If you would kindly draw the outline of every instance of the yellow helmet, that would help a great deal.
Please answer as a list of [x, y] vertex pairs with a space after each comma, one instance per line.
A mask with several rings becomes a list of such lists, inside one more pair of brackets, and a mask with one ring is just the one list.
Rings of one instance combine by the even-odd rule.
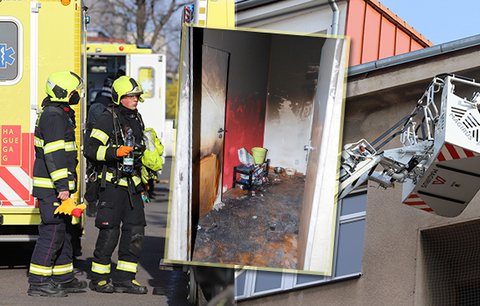
[[143, 94], [143, 90], [140, 84], [134, 79], [127, 76], [121, 76], [114, 81], [112, 87], [112, 99], [115, 104], [119, 105], [120, 101], [123, 96], [139, 96], [139, 101], [142, 102], [144, 101], [140, 94]]
[[55, 72], [49, 75], [46, 84], [46, 93], [50, 98], [51, 101], [62, 102], [69, 102], [72, 95], [76, 92], [79, 96], [83, 95], [83, 79], [73, 72], [69, 71], [61, 71], [59, 72]]

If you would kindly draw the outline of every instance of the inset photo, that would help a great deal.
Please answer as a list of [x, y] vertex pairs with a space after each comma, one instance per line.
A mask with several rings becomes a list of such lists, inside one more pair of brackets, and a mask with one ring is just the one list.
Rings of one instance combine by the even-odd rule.
[[338, 189], [338, 175], [343, 117], [348, 45], [348, 39], [322, 35], [253, 31], [246, 29], [215, 29], [185, 26], [182, 36], [180, 91], [177, 119], [176, 154], [173, 166], [166, 262], [185, 262], [225, 266], [309, 271], [324, 275], [331, 275], [336, 219], [336, 200]]

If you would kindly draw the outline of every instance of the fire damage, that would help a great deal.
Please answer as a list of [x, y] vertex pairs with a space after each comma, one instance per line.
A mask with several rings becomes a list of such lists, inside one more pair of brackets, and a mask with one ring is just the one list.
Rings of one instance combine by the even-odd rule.
[[224, 205], [218, 210], [213, 210], [200, 218], [195, 243], [193, 261], [214, 263], [290, 269], [297, 269], [297, 245], [300, 216], [305, 180], [305, 175], [299, 174], [287, 175], [282, 169], [274, 171], [270, 168], [266, 177], [260, 185], [256, 184], [247, 189], [244, 185], [239, 185], [223, 194], [222, 201]]

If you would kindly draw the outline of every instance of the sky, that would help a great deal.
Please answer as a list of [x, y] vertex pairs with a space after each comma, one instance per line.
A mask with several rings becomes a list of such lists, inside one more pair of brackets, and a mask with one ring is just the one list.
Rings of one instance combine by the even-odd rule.
[[439, 44], [471, 36], [480, 34], [480, 0], [377, 0], [406, 22], [434, 44]]

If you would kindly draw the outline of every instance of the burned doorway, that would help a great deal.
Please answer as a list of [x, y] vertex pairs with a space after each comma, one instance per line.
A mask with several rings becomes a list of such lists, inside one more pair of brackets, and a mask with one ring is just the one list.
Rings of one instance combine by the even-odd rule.
[[[169, 229], [177, 233], [185, 233], [185, 227], [179, 217], [186, 216], [190, 221], [192, 236], [181, 242], [177, 235], [169, 242], [172, 255], [171, 260], [185, 258], [184, 254], [174, 251], [188, 248], [192, 261], [219, 264], [298, 269], [298, 254], [304, 255], [306, 250], [298, 250], [298, 235], [308, 235], [310, 230], [318, 230], [319, 226], [310, 226], [310, 218], [303, 218], [307, 224], [300, 226], [304, 195], [303, 191], [308, 171], [307, 150], [312, 142], [318, 146], [308, 154], [318, 154], [318, 170], [310, 176], [314, 186], [324, 177], [335, 178], [343, 109], [343, 75], [346, 65], [344, 40], [317, 36], [216, 29], [194, 28], [190, 31], [192, 41], [189, 61], [183, 62], [193, 76], [191, 85], [187, 76], [181, 88], [185, 94], [180, 103], [179, 122], [177, 141], [177, 151], [185, 150], [189, 140], [191, 144], [190, 161], [178, 160], [178, 176], [175, 180], [171, 219], [173, 224], [181, 224]], [[218, 206], [199, 219], [194, 214], [199, 212], [200, 195], [206, 192], [199, 181], [200, 161], [207, 156], [200, 150], [203, 135], [201, 124], [203, 99], [209, 99], [203, 95], [201, 67], [206, 67], [203, 50], [204, 45], [229, 53], [227, 76], [223, 155], [223, 165], [220, 169], [221, 184], [208, 191], [221, 194], [224, 207]], [[260, 167], [265, 180], [242, 189], [237, 186], [233, 174], [244, 165], [251, 170]], [[320, 202], [317, 195], [309, 197], [314, 202], [306, 213], [324, 213], [334, 219], [334, 187], [324, 190], [331, 197], [322, 202], [329, 210], [323, 211], [317, 208]], [[239, 150], [243, 148], [251, 152], [254, 147], [267, 148], [266, 158], [254, 163], [246, 164], [240, 158]], [[264, 234], [253, 246], [246, 246], [256, 233]], [[312, 122], [321, 125], [317, 129], [320, 133], [312, 133]], [[221, 239], [228, 236], [233, 245], [225, 245]], [[280, 249], [290, 249], [291, 253], [276, 255]], [[184, 175], [191, 170], [191, 186]], [[217, 163], [213, 163], [206, 167], [216, 171]], [[280, 260], [274, 264], [267, 260], [275, 257]], [[218, 127], [209, 126], [212, 133], [218, 131]], [[182, 199], [187, 199], [190, 193], [190, 207]], [[334, 226], [320, 231], [334, 231]], [[313, 121], [313, 113], [317, 112], [317, 120]], [[321, 245], [332, 246], [328, 241]], [[316, 142], [311, 141], [311, 137], [317, 137]], [[250, 259], [264, 259], [264, 261], [254, 261]], [[234, 245], [244, 248], [235, 250]], [[330, 171], [326, 176], [322, 171]]]
[[[203, 30], [203, 43], [230, 53], [230, 60], [225, 125], [224, 163], [220, 173], [223, 177], [222, 186], [210, 186], [211, 190], [199, 190], [200, 195], [210, 192], [218, 192], [217, 198], [223, 195], [223, 207], [201, 211], [194, 244], [192, 261], [293, 269], [297, 269], [303, 265], [309, 242], [313, 241], [308, 232], [312, 227], [310, 215], [316, 206], [304, 201], [318, 201], [317, 179], [324, 129], [325, 117], [332, 115], [325, 105], [333, 103], [339, 79], [338, 62], [332, 59], [341, 56], [341, 44], [337, 44], [336, 40], [317, 37], [218, 30]], [[240, 160], [239, 150], [243, 148], [253, 153], [252, 147], [267, 148], [267, 158], [256, 163]], [[211, 162], [204, 169], [216, 169], [217, 164]], [[210, 65], [206, 65], [202, 56], [202, 67], [217, 70]], [[329, 210], [329, 218], [334, 219], [334, 210]], [[201, 151], [202, 160], [209, 161]], [[202, 99], [210, 99], [203, 94], [202, 83]], [[333, 132], [339, 137], [339, 129]]]
[[223, 166], [223, 154], [225, 126], [225, 108], [227, 92], [229, 53], [203, 44], [202, 49], [201, 95], [200, 143], [199, 200], [199, 216], [201, 217], [213, 209], [214, 205], [221, 203], [221, 170]]
[[214, 205], [221, 203], [221, 186], [225, 125], [225, 110], [228, 82], [229, 53], [204, 43], [203, 34], [195, 36], [196, 60], [193, 75], [193, 84], [192, 127], [193, 125], [192, 136], [193, 142], [192, 149], [194, 153], [192, 163], [192, 213], [191, 218], [192, 230], [191, 243], [194, 247], [198, 219], [213, 209]]

